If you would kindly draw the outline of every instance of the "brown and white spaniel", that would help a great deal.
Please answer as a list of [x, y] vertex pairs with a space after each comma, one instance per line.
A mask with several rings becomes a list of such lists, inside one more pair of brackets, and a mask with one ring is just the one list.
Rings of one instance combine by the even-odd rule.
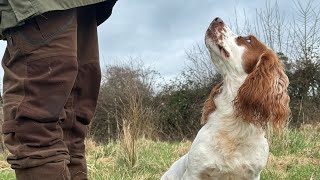
[[260, 179], [260, 173], [267, 163], [269, 147], [267, 139], [265, 137], [265, 127], [270, 122], [275, 128], [282, 128], [290, 113], [287, 89], [289, 82], [282, 64], [278, 58], [277, 54], [260, 41], [254, 35], [244, 36], [239, 36], [232, 32], [228, 26], [219, 18], [215, 18], [208, 28], [205, 38], [205, 42], [217, 71], [223, 76], [223, 82], [214, 87], [204, 105], [202, 119], [205, 124], [198, 133], [191, 147], [190, 151], [174, 163], [168, 171], [162, 176], [161, 180], [252, 180], [256, 180]]

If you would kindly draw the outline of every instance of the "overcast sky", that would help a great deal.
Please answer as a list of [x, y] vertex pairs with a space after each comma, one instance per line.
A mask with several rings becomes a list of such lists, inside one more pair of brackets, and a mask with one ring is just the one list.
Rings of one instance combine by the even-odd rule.
[[[122, 61], [129, 57], [138, 58], [142, 60], [146, 66], [150, 66], [161, 74], [166, 79], [174, 78], [185, 66], [185, 51], [198, 44], [204, 44], [204, 35], [207, 28], [211, 21], [216, 17], [220, 17], [227, 22], [231, 22], [235, 20], [235, 10], [241, 12], [245, 9], [248, 18], [254, 18], [256, 9], [265, 8], [266, 0], [224, 0], [220, 1], [216, 0], [118, 0], [111, 17], [99, 27], [99, 37], [101, 64], [103, 66], [116, 63], [121, 60]], [[293, 14], [295, 5], [292, 0], [279, 0], [278, 4], [280, 9], [289, 17]], [[6, 44], [3, 40], [0, 44], [0, 54], [2, 55]], [[243, 18], [241, 15], [237, 17], [240, 22]], [[4, 76], [1, 68], [0, 77]], [[270, 0], [271, 4], [274, 4], [275, 0]], [[300, 0], [302, 4], [307, 0]]]

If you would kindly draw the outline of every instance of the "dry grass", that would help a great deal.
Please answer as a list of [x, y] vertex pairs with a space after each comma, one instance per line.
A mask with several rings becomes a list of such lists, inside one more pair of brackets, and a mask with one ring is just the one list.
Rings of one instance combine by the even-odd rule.
[[[127, 161], [125, 152], [120, 141], [102, 145], [100, 145], [90, 140], [86, 141], [87, 154], [89, 174], [89, 179], [98, 180], [157, 180], [165, 172], [172, 163], [188, 151], [191, 145], [191, 141], [173, 142], [159, 142], [143, 139], [138, 139], [135, 144], [136, 161], [134, 165]], [[281, 136], [273, 134], [273, 139], [270, 148], [270, 154], [268, 164], [261, 177], [262, 180], [320, 180], [320, 126], [312, 126], [306, 125], [299, 129], [285, 130]], [[5, 160], [6, 154], [0, 154], [0, 180], [14, 180], [14, 174]]]

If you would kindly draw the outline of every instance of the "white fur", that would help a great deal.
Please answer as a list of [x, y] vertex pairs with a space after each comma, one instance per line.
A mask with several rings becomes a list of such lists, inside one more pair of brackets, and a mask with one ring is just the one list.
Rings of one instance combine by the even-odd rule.
[[[244, 47], [238, 46], [235, 41], [238, 36], [232, 32], [226, 25], [223, 32], [224, 36], [222, 42], [214, 42], [211, 38], [206, 35], [206, 44], [210, 52], [212, 60], [218, 71], [222, 74], [224, 79], [222, 91], [215, 99], [216, 110], [210, 115], [207, 123], [201, 128], [193, 142], [190, 151], [173, 164], [170, 168], [161, 178], [161, 180], [203, 180], [207, 179], [222, 180], [259, 180], [262, 169], [266, 166], [269, 150], [267, 141], [263, 130], [252, 124], [246, 122], [238, 118], [234, 114], [233, 100], [235, 99], [238, 90], [245, 80], [247, 76], [242, 65], [242, 55], [244, 52]], [[222, 56], [216, 43], [223, 46], [230, 54], [229, 58]]]

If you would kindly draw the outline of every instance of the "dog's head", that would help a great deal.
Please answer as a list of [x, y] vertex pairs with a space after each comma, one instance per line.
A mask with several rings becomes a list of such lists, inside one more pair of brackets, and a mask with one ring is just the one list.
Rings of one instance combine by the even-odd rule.
[[232, 78], [245, 77], [240, 87], [237, 91], [237, 95], [234, 101], [235, 112], [237, 116], [253, 124], [265, 126], [269, 120], [277, 127], [281, 126], [289, 114], [289, 97], [287, 93], [287, 89], [289, 81], [286, 75], [282, 64], [275, 53], [268, 47], [252, 35], [246, 36], [240, 36], [231, 31], [229, 27], [219, 18], [215, 18], [210, 25], [205, 36], [205, 42], [211, 56], [212, 60], [218, 71], [222, 74], [224, 78], [227, 76]]
[[273, 51], [267, 47], [254, 36], [253, 35], [245, 36], [240, 36], [231, 31], [231, 29], [219, 18], [215, 18], [210, 25], [206, 33], [205, 40], [206, 45], [211, 55], [213, 63], [214, 63], [218, 71], [223, 75], [230, 73], [243, 73], [250, 74], [258, 62], [262, 54], [267, 51]]

